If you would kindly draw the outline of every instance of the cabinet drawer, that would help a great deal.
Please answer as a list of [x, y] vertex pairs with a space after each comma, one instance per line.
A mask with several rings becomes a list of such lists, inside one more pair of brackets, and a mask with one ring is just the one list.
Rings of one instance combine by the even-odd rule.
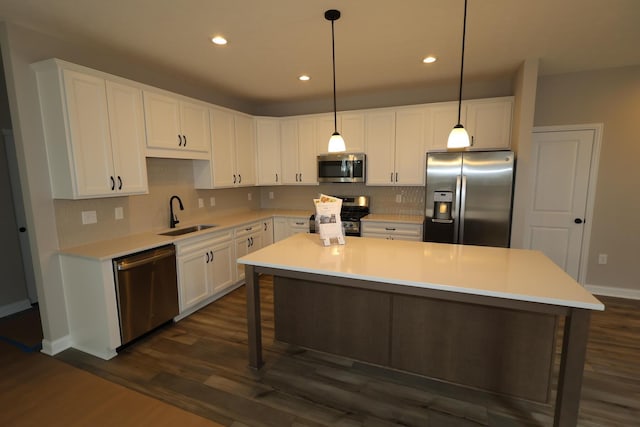
[[182, 255], [194, 251], [200, 250], [225, 241], [230, 241], [232, 238], [232, 231], [226, 231], [224, 232], [206, 234], [188, 239], [177, 241], [173, 244], [176, 246], [176, 251], [177, 255]]
[[253, 233], [260, 232], [264, 228], [262, 222], [254, 222], [256, 223], [251, 223], [235, 228], [235, 238], [243, 237], [249, 235]]
[[390, 223], [375, 223], [363, 222], [361, 226], [363, 234], [366, 233], [371, 233], [389, 235], [400, 237], [411, 237], [422, 238], [422, 224]]

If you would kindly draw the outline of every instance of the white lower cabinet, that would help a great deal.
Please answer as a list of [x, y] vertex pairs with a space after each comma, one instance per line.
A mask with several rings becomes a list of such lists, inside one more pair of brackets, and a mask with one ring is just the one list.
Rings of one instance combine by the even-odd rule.
[[[235, 253], [236, 259], [262, 248], [263, 228], [264, 227], [262, 222], [256, 222], [235, 228]], [[236, 264], [236, 281], [243, 281], [245, 277], [245, 268], [244, 264]]]
[[180, 317], [184, 317], [221, 296], [234, 285], [234, 258], [232, 233], [229, 231], [202, 236], [192, 239], [176, 242], [177, 266], [179, 294]]
[[269, 218], [261, 221], [262, 227], [262, 247], [265, 247], [274, 243], [273, 218]]
[[279, 241], [298, 233], [309, 233], [309, 217], [274, 217], [274, 231], [273, 233], [275, 242]]
[[419, 241], [423, 241], [423, 228], [422, 224], [416, 224], [389, 222], [371, 222], [363, 221], [361, 224], [361, 236], [364, 237], [381, 238], [389, 240], [398, 240]]

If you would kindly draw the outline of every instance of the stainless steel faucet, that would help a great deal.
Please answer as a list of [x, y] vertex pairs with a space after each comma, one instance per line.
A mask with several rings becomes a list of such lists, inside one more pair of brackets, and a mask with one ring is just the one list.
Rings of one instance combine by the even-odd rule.
[[174, 213], [173, 208], [173, 200], [176, 199], [178, 200], [180, 210], [184, 210], [183, 204], [181, 200], [177, 195], [173, 195], [170, 199], [169, 206], [170, 204], [170, 228], [175, 228], [179, 221]]

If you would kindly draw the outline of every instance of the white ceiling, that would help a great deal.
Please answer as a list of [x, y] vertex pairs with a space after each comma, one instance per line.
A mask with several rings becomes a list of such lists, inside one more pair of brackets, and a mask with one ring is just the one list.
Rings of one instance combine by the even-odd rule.
[[[167, 68], [187, 78], [197, 79], [245, 100], [263, 103], [324, 97], [331, 93], [331, 24], [324, 19], [324, 10], [335, 8], [342, 12], [342, 18], [335, 22], [337, 83], [338, 93], [358, 93], [408, 88], [455, 81], [459, 75], [464, 0], [226, 0], [0, 0], [0, 18], [49, 34], [106, 47], [138, 56], [145, 62]], [[465, 65], [465, 80], [510, 76], [525, 58], [539, 58], [541, 75], [640, 64], [640, 0], [469, 0]], [[209, 42], [210, 35], [222, 33], [230, 40], [226, 47], [217, 47]], [[430, 54], [437, 56], [439, 61], [431, 65], [421, 64], [421, 58]], [[303, 84], [296, 77], [303, 73], [311, 74], [312, 80]]]

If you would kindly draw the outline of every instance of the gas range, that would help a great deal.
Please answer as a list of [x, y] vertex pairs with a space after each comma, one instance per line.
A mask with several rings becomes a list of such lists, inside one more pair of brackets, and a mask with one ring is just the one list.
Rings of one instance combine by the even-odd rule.
[[[346, 236], [361, 236], [360, 223], [361, 218], [369, 214], [369, 196], [333, 196], [342, 199], [341, 218], [344, 231]], [[317, 225], [315, 219], [315, 215], [311, 215], [309, 223], [310, 232], [315, 234]]]

